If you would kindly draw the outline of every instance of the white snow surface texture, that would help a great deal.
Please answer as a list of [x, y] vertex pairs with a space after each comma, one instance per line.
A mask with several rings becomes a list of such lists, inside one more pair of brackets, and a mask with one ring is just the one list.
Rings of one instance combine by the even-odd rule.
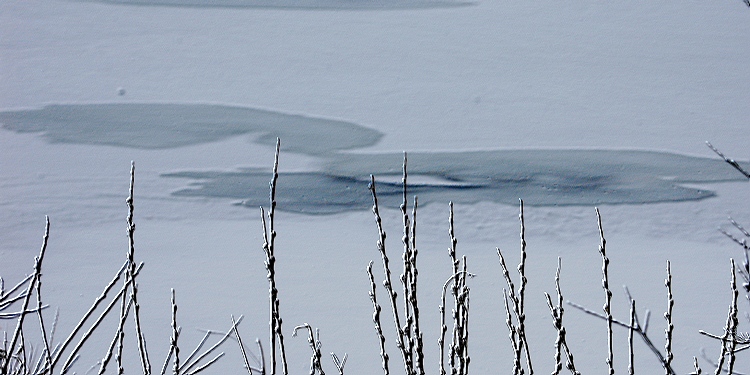
[[[627, 285], [637, 301], [639, 313], [652, 312], [649, 334], [657, 348], [664, 348], [666, 261], [671, 260], [675, 300], [674, 367], [678, 373], [690, 373], [695, 355], [706, 373], [714, 370], [701, 354], [716, 362], [719, 343], [697, 333], [701, 329], [721, 335], [730, 301], [729, 257], [741, 260], [741, 249], [715, 229], [733, 230], [726, 216], [750, 226], [750, 190], [746, 181], [703, 144], [707, 140], [738, 161], [746, 161], [750, 110], [750, 10], [740, 0], [704, 1], [404, 1], [199, 1], [183, 2], [8, 0], [0, 2], [0, 274], [9, 286], [31, 272], [48, 214], [52, 224], [43, 277], [43, 301], [60, 310], [57, 340], [66, 335], [126, 259], [125, 220], [130, 161], [135, 161], [136, 259], [146, 263], [138, 279], [142, 319], [153, 365], [160, 368], [171, 334], [170, 288], [176, 288], [181, 352], [188, 353], [204, 334], [198, 329], [227, 330], [231, 316], [245, 315], [240, 330], [246, 343], [268, 339], [268, 299], [258, 204], [265, 205], [275, 136], [281, 137], [277, 255], [277, 278], [291, 374], [309, 372], [309, 350], [305, 337], [291, 338], [291, 328], [305, 322], [320, 329], [326, 371], [336, 372], [326, 353], [348, 354], [346, 374], [382, 374], [364, 268], [374, 259], [376, 280], [382, 279], [375, 222], [368, 209], [367, 174], [382, 176], [383, 190], [397, 195], [384, 199], [383, 217], [394, 274], [400, 273], [401, 229], [397, 190], [402, 150], [414, 155], [413, 193], [425, 196], [418, 214], [419, 296], [428, 373], [437, 373], [440, 289], [450, 274], [447, 201], [454, 200], [458, 253], [468, 255], [471, 293], [470, 346], [472, 374], [511, 372], [512, 358], [501, 294], [505, 285], [495, 251], [498, 246], [512, 266], [518, 263], [519, 233], [517, 198], [527, 199], [527, 327], [536, 373], [552, 372], [555, 332], [542, 292], [553, 293], [557, 256], [562, 258], [561, 288], [565, 297], [599, 312], [604, 301], [594, 205], [599, 205], [607, 238], [614, 316], [626, 322], [629, 305], [620, 285]], [[583, 373], [606, 372], [606, 323], [567, 306], [564, 319], [577, 367]], [[115, 329], [112, 318], [88, 344], [73, 370], [82, 374], [101, 359]], [[393, 374], [402, 368], [383, 288], [378, 289]], [[245, 373], [235, 342], [223, 346], [226, 355], [207, 374]], [[636, 373], [649, 374], [663, 371], [653, 354], [636, 338]], [[615, 363], [618, 374], [627, 372], [627, 330], [615, 328]], [[132, 329], [126, 332], [127, 373], [140, 372]], [[750, 372], [750, 356], [742, 352], [736, 369]], [[0, 320], [0, 330], [12, 331], [16, 321]], [[740, 332], [750, 330], [747, 320], [740, 316]], [[747, 300], [740, 299], [740, 312], [750, 311]]]

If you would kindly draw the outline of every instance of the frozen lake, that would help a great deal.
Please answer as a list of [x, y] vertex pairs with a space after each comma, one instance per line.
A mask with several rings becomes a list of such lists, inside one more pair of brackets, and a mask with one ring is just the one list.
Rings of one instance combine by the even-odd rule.
[[[517, 262], [518, 237], [517, 198], [525, 199], [529, 261], [528, 319], [536, 372], [551, 371], [554, 333], [542, 291], [553, 292], [556, 256], [562, 256], [562, 286], [565, 297], [597, 310], [603, 302], [595, 206], [600, 206], [609, 246], [615, 315], [626, 320], [628, 305], [618, 286], [627, 283], [641, 308], [653, 311], [651, 338], [663, 348], [665, 260], [671, 260], [675, 291], [675, 367], [680, 374], [692, 371], [692, 359], [703, 347], [716, 360], [718, 345], [696, 331], [722, 332], [729, 301], [729, 257], [741, 258], [740, 249], [715, 229], [728, 228], [728, 215], [750, 226], [749, 184], [704, 145], [706, 139], [747, 166], [747, 120], [750, 116], [749, 13], [740, 0], [709, 3], [690, 1], [612, 3], [379, 1], [225, 1], [134, 5], [137, 1], [5, 1], [0, 6], [0, 275], [10, 284], [29, 272], [41, 241], [45, 214], [50, 216], [52, 229], [44, 275], [45, 302], [60, 307], [60, 331], [67, 332], [126, 258], [125, 219], [130, 160], [136, 162], [136, 257], [146, 263], [139, 280], [147, 339], [158, 367], [169, 346], [169, 288], [176, 287], [185, 351], [202, 337], [198, 329], [228, 329], [230, 314], [246, 316], [240, 328], [247, 341], [267, 335], [267, 296], [258, 205], [266, 206], [275, 137], [282, 138], [279, 185], [278, 270], [282, 314], [292, 373], [309, 371], [307, 340], [288, 336], [293, 326], [306, 322], [321, 329], [323, 352], [349, 353], [347, 374], [381, 374], [365, 268], [370, 259], [378, 265], [377, 235], [366, 184], [371, 173], [378, 179], [391, 259], [400, 258], [399, 178], [403, 151], [409, 152], [410, 194], [419, 194], [420, 303], [423, 313], [428, 372], [436, 372], [439, 288], [450, 274], [447, 203], [454, 200], [459, 253], [468, 255], [472, 291], [471, 372], [484, 373], [512, 367], [502, 304], [503, 280], [494, 250], [499, 246], [512, 264]], [[605, 324], [568, 307], [565, 317], [572, 351], [581, 372], [604, 372]], [[244, 372], [235, 343], [227, 344], [227, 355], [209, 373], [223, 374]], [[82, 374], [100, 358], [99, 347], [112, 338], [107, 327], [74, 368]], [[637, 343], [636, 372], [653, 374], [661, 368], [649, 350]], [[615, 331], [617, 372], [626, 372], [626, 330]], [[400, 367], [392, 324], [384, 322], [394, 372]], [[12, 330], [13, 322], [0, 321], [0, 330]], [[750, 368], [747, 356], [741, 355], [740, 369]], [[326, 356], [325, 370], [335, 370]]]

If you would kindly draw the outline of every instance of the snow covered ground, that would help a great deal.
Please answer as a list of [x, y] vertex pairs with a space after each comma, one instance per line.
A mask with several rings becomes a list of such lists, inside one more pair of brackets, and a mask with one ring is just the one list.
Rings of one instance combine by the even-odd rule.
[[[138, 280], [152, 362], [161, 364], [170, 332], [169, 288], [176, 288], [184, 352], [203, 335], [196, 328], [227, 330], [230, 314], [246, 316], [239, 329], [248, 340], [267, 335], [267, 296], [259, 215], [251, 196], [264, 196], [273, 156], [274, 122], [294, 125], [282, 132], [281, 187], [297, 173], [319, 173], [301, 180], [320, 195], [320, 175], [339, 174], [360, 180], [370, 172], [394, 181], [403, 149], [413, 154], [425, 197], [419, 216], [420, 290], [428, 369], [437, 371], [438, 306], [441, 285], [450, 274], [447, 199], [455, 199], [458, 252], [468, 254], [469, 268], [480, 276], [471, 281], [471, 369], [475, 374], [509, 370], [512, 364], [501, 298], [504, 284], [495, 253], [496, 246], [515, 264], [518, 250], [518, 224], [514, 190], [477, 196], [448, 175], [476, 178], [484, 173], [522, 173], [526, 164], [542, 180], [512, 175], [521, 199], [549, 199], [526, 207], [529, 283], [527, 312], [536, 371], [551, 371], [554, 333], [542, 291], [553, 292], [556, 257], [562, 256], [562, 288], [566, 298], [598, 310], [603, 300], [594, 203], [599, 202], [610, 256], [615, 315], [626, 320], [628, 302], [617, 286], [627, 283], [642, 309], [652, 309], [651, 336], [659, 348], [663, 343], [666, 259], [671, 259], [675, 299], [675, 366], [681, 374], [691, 371], [692, 359], [704, 346], [710, 358], [718, 358], [718, 344], [698, 334], [698, 328], [720, 334], [729, 304], [729, 257], [740, 258], [740, 249], [715, 230], [730, 215], [750, 226], [750, 188], [702, 143], [709, 140], [735, 159], [745, 160], [750, 78], [750, 13], [740, 1], [588, 2], [571, 4], [558, 2], [482, 1], [469, 6], [371, 10], [295, 9], [291, 0], [275, 8], [136, 6], [91, 2], [34, 0], [0, 2], [0, 275], [10, 284], [29, 272], [39, 248], [46, 214], [53, 223], [43, 282], [46, 303], [60, 307], [60, 333], [69, 330], [126, 258], [125, 214], [130, 160], [136, 161], [136, 258], [147, 263]], [[279, 196], [278, 281], [292, 373], [307, 371], [309, 350], [305, 338], [290, 338], [291, 327], [306, 322], [321, 329], [323, 352], [349, 353], [347, 374], [381, 373], [364, 270], [370, 259], [378, 262], [373, 214], [353, 206], [331, 215], [307, 215], [294, 197]], [[568, 338], [580, 370], [593, 374], [605, 371], [605, 323], [567, 307]], [[257, 171], [258, 187], [248, 186], [248, 196], [183, 193], [206, 188], [207, 176], [234, 176], [246, 170]], [[76, 372], [83, 373], [101, 357], [111, 334], [106, 328], [78, 363]], [[395, 209], [383, 211], [392, 259], [398, 258], [400, 217]], [[211, 374], [243, 372], [237, 348], [231, 343]], [[655, 373], [661, 367], [643, 345], [638, 344], [636, 372]], [[617, 372], [626, 372], [626, 331], [616, 330]], [[554, 192], [539, 192], [562, 181], [572, 184], [579, 201], [565, 201]], [[629, 192], [630, 201], [601, 199], [599, 186]], [[386, 324], [393, 370], [399, 368], [391, 324]], [[31, 122], [12, 122], [17, 113], [39, 115]], [[597, 177], [614, 178], [615, 185], [598, 185]], [[739, 369], [750, 369], [750, 360], [743, 353]], [[229, 180], [216, 179], [213, 187], [226, 187]], [[218, 123], [205, 127], [206, 113]], [[0, 328], [7, 329], [14, 323], [0, 320]], [[313, 126], [322, 130], [298, 136]], [[68, 112], [43, 113], [45, 107]], [[202, 177], [198, 181], [170, 176]], [[66, 115], [73, 119], [61, 130]]]

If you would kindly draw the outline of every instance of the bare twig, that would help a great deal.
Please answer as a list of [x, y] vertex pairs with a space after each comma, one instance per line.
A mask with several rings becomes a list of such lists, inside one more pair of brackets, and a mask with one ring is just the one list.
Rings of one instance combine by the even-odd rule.
[[245, 366], [246, 369], [250, 375], [252, 375], [252, 368], [249, 363], [246, 351], [242, 342], [241, 338], [237, 329], [237, 323], [234, 318], [235, 317], [231, 316], [232, 324], [232, 329], [236, 336], [241, 352]]
[[385, 375], [389, 375], [389, 357], [385, 348], [385, 342], [386, 340], [382, 330], [382, 326], [380, 320], [381, 306], [378, 304], [376, 294], [376, 285], [372, 271], [373, 262], [371, 260], [367, 268], [368, 277], [370, 281], [371, 289], [369, 293], [370, 299], [373, 305], [373, 320], [380, 347], [381, 364]]
[[[0, 295], [0, 311], [6, 308], [16, 301], [25, 298], [26, 294], [22, 293], [17, 296], [12, 298], [7, 298], [12, 294], [19, 289], [35, 276], [33, 273], [28, 275], [8, 291]], [[0, 281], [2, 280], [0, 277]]]
[[511, 342], [512, 348], [514, 352], [514, 358], [513, 371], [514, 375], [522, 375], [524, 371], [521, 364], [521, 345], [518, 341], [517, 336], [517, 329], [513, 322], [510, 308], [508, 302], [511, 293], [506, 290], [508, 289], [503, 289], [504, 305], [506, 313], [506, 324], [508, 328], [509, 332], [509, 338]]
[[212, 359], [203, 365], [197, 368], [193, 371], [187, 374], [188, 375], [193, 375], [198, 373], [204, 370], [213, 364], [226, 354], [222, 352]]
[[309, 324], [305, 323], [302, 325], [296, 326], [293, 331], [293, 337], [296, 337], [298, 329], [307, 329], [308, 333], [308, 342], [312, 352], [311, 362], [310, 375], [314, 375], [316, 370], [321, 374], [319, 375], [325, 375], [325, 374], [322, 368], [321, 359], [322, 355], [320, 350], [322, 346], [320, 342], [319, 330], [315, 329], [315, 336], [312, 328]]
[[135, 279], [136, 264], [134, 260], [134, 234], [135, 230], [134, 217], [134, 193], [135, 171], [135, 163], [131, 161], [130, 182], [129, 196], [126, 201], [128, 206], [127, 229], [129, 243], [127, 275], [128, 279], [132, 280], [131, 284], [131, 297], [133, 301], [134, 309], [134, 316], [138, 346], [140, 357], [144, 375], [150, 375], [151, 369], [146, 343], [142, 330], [140, 320], [140, 307], [137, 297], [138, 285]]
[[724, 330], [724, 334], [721, 339], [722, 343], [720, 355], [715, 373], [715, 375], [721, 374], [725, 357], [729, 356], [727, 367], [727, 372], [732, 375], [735, 361], [735, 355], [737, 328], [738, 323], [737, 314], [737, 305], [738, 291], [736, 287], [736, 276], [734, 259], [730, 259], [731, 265], [731, 278], [732, 302], [730, 306], [726, 323]]
[[[122, 351], [122, 328], [129, 314], [130, 308], [132, 304], [132, 298], [129, 298], [126, 304], [121, 305], [121, 312], [119, 320], [118, 330], [115, 332], [115, 336], [111, 342], [107, 352], [101, 362], [99, 373], [101, 375], [106, 371], [106, 367], [111, 358], [116, 345], [118, 345], [118, 351], [116, 360], [118, 361], [118, 372], [120, 373], [124, 372], [121, 361]], [[75, 351], [68, 357], [68, 359], [63, 366], [63, 374], [67, 372], [72, 364], [71, 359]], [[121, 295], [123, 298], [128, 295], [123, 291]], [[81, 343], [79, 342], [79, 348]]]
[[383, 284], [388, 294], [391, 305], [395, 327], [397, 332], [396, 343], [397, 347], [401, 352], [404, 363], [406, 375], [413, 375], [413, 370], [409, 355], [403, 339], [405, 337], [404, 330], [401, 325], [400, 317], [398, 312], [397, 299], [397, 293], [393, 290], [391, 278], [391, 272], [389, 266], [389, 261], [385, 246], [386, 234], [382, 226], [382, 220], [380, 216], [376, 191], [375, 178], [371, 174], [371, 181], [369, 186], [373, 199], [373, 206], [372, 210], [375, 217], [379, 235], [377, 246], [382, 258], [384, 271], [384, 279]]
[[476, 275], [471, 273], [460, 271], [459, 274], [452, 275], [446, 280], [442, 288], [441, 300], [441, 304], [439, 306], [439, 310], [441, 317], [441, 330], [440, 337], [438, 340], [439, 349], [440, 353], [440, 360], [439, 364], [440, 368], [440, 375], [446, 375], [444, 360], [444, 352], [445, 334], [447, 330], [447, 326], [445, 322], [445, 314], [446, 296], [448, 287], [451, 283], [455, 281], [457, 275], [458, 276], [465, 275], [465, 277], [473, 278]]
[[518, 294], [519, 309], [518, 313], [519, 327], [519, 338], [525, 350], [527, 366], [529, 371], [529, 375], [533, 375], [533, 371], [528, 341], [527, 340], [525, 326], [525, 311], [524, 306], [525, 296], [525, 292], [527, 281], [525, 274], [526, 250], [525, 230], [524, 209], [524, 203], [522, 199], [519, 199], [520, 240], [521, 246], [521, 259], [517, 268], [519, 273], [520, 283]]
[[558, 334], [555, 344], [555, 370], [552, 375], [557, 375], [562, 369], [562, 351], [564, 350], [567, 358], [566, 367], [572, 374], [577, 375], [581, 374], [575, 369], [573, 356], [566, 342], [566, 330], [563, 324], [563, 316], [564, 312], [563, 303], [563, 298], [560, 286], [560, 280], [561, 258], [558, 256], [558, 263], [555, 278], [556, 289], [558, 298], [557, 301], [557, 307], [553, 305], [552, 300], [549, 294], [545, 293], [548, 305], [553, 318], [553, 324], [556, 329]]
[[[168, 366], [169, 362], [171, 359], [175, 349], [174, 345], [172, 345], [171, 341], [172, 337], [170, 337], [170, 341], [169, 350], [167, 355], [165, 359], [160, 373], [161, 375], [165, 375], [167, 366]], [[181, 331], [181, 327], [178, 327], [178, 335]]]
[[701, 369], [699, 366], [698, 362], [697, 357], [694, 356], [694, 367], [695, 371], [689, 375], [701, 375], [702, 373]]
[[[93, 313], [102, 301], [106, 298], [108, 293], [114, 286], [119, 279], [128, 263], [126, 261], [119, 270], [110, 282], [96, 299], [89, 309], [79, 321], [76, 326], [69, 335], [63, 342], [52, 360], [51, 368], [56, 364], [65, 349], [85, 323], [85, 322]], [[143, 264], [141, 263], [135, 273], [139, 273]], [[123, 288], [115, 299], [116, 301], [120, 294], [124, 292], [124, 286]], [[102, 315], [99, 320], [103, 319], [103, 315]], [[110, 306], [107, 311], [112, 308]]]
[[[717, 367], [717, 363], [713, 360], [709, 358], [705, 350], [705, 348], [700, 348], [701, 358], [711, 366], [713, 367]], [[739, 372], [734, 370], [733, 375], [746, 375], [746, 373]], [[722, 373], [728, 373], [727, 367], [723, 367], [721, 370]]]
[[174, 287], [171, 290], [172, 320], [171, 324], [172, 328], [172, 336], [170, 342], [174, 355], [174, 360], [173, 371], [174, 375], [180, 375], [180, 364], [178, 340], [179, 338], [180, 329], [177, 325], [177, 313], [178, 307], [176, 303]]
[[[10, 353], [14, 352], [16, 344], [22, 335], [23, 325], [32, 292], [41, 276], [41, 267], [46, 250], [49, 231], [49, 221], [47, 218], [45, 228], [45, 234], [39, 256], [35, 258], [35, 262], [34, 273], [32, 278], [28, 285], [23, 302], [22, 301], [21, 313], [18, 318], [17, 324], [9, 346], [5, 350], [7, 356], [8, 356], [2, 365], [2, 374], [8, 374], [9, 366], [11, 362]], [[21, 349], [25, 349], [25, 345], [21, 344]], [[25, 366], [25, 362], [21, 365]]]
[[343, 358], [341, 361], [335, 353], [331, 352], [330, 354], [335, 365], [339, 373], [339, 375], [344, 375], [344, 368], [348, 357], [347, 353], [345, 353]]
[[[647, 330], [650, 312], [646, 309], [646, 315], [643, 327], [640, 325], [637, 314], [634, 317], [634, 324], [630, 324], [622, 322], [614, 318], [611, 314], [610, 306], [612, 293], [609, 288], [608, 276], [607, 272], [609, 261], [606, 255], [606, 240], [602, 229], [601, 218], [598, 208], [596, 210], [600, 236], [600, 253], [602, 256], [602, 270], [603, 277], [602, 282], [602, 286], [606, 294], [606, 298], [604, 308], [604, 314], [593, 311], [570, 301], [567, 301], [568, 304], [588, 314], [607, 321], [609, 341], [608, 339], [609, 348], [613, 348], [612, 347], [612, 325], [617, 325], [633, 331], [638, 334], [646, 345], [657, 358], [667, 374], [674, 375], [675, 373], [661, 351], [655, 346], [647, 334]], [[613, 355], [611, 349], [608, 354], [607, 363], [610, 364], [610, 372], [615, 371], [610, 361]], [[627, 288], [624, 288], [632, 305], [634, 301]]]
[[41, 272], [42, 258], [49, 239], [49, 218], [47, 215], [46, 220], [46, 227], [42, 245], [43, 249], [39, 258], [36, 262], [35, 272], [39, 275], [37, 278], [37, 284], [36, 288], [37, 294], [37, 310], [41, 332], [43, 338], [45, 359], [46, 361], [45, 371], [47, 371], [51, 374], [53, 373], [53, 369], [51, 366], [51, 359], [50, 348], [44, 323], [42, 312], [41, 287], [42, 287]]
[[[525, 292], [527, 281], [525, 274], [526, 250], [524, 208], [524, 201], [519, 199], [520, 242], [520, 261], [517, 268], [519, 275], [519, 288], [517, 293], [516, 290], [501, 252], [498, 247], [497, 252], [505, 279], [509, 289], [506, 295], [510, 300], [513, 313], [518, 321], [517, 325], [512, 324], [512, 319], [505, 319], [511, 334], [517, 341], [517, 347], [514, 343], [513, 348], [516, 359], [519, 363], [524, 352], [529, 375], [533, 375], [533, 370], [528, 342], [526, 337], [525, 312]], [[523, 374], [523, 369], [513, 370]], [[511, 341], [515, 340], [512, 336]]]
[[[657, 358], [662, 365], [665, 366], [665, 360], [662, 353], [653, 343], [641, 326], [636, 325], [633, 329], [642, 339], [647, 346]], [[602, 314], [591, 310], [571, 301], [565, 301], [571, 306], [585, 313], [601, 319], [606, 320], [606, 317]], [[632, 327], [628, 324], [613, 318], [612, 323], [627, 329]], [[676, 373], [670, 368], [670, 375], [674, 375]], [[637, 315], [636, 320], [637, 322]]]
[[727, 157], [710, 143], [706, 140], [706, 145], [725, 161], [727, 163], [743, 174], [746, 178], [750, 179], [750, 173], [741, 166], [734, 160]]
[[[206, 351], [191, 362], [189, 358], [188, 359], [180, 370], [183, 373], [191, 373], [191, 369], [194, 367], [202, 360], [216, 349], [228, 339], [237, 327], [241, 322], [244, 316], [240, 315], [236, 321], [237, 322], [233, 322], [232, 326], [222, 337], [222, 338]], [[192, 371], [192, 373], [196, 373], [197, 369]], [[260, 373], [265, 374], [265, 372], [263, 371]], [[262, 350], [261, 352], [261, 359], [262, 357]], [[259, 347], [260, 345], [259, 341], [258, 343]]]
[[412, 304], [412, 292], [411, 288], [413, 275], [411, 267], [412, 262], [411, 233], [411, 221], [407, 212], [408, 207], [407, 186], [407, 153], [404, 151], [403, 165], [402, 169], [403, 173], [402, 180], [402, 193], [403, 199], [400, 208], [402, 216], [403, 232], [402, 240], [403, 246], [403, 252], [402, 256], [403, 264], [403, 272], [400, 276], [400, 280], [403, 288], [404, 322], [403, 333], [403, 341], [406, 349], [403, 352], [406, 356], [405, 360], [407, 364], [407, 375], [415, 374], [414, 363], [414, 347], [416, 342], [413, 338], [412, 331], [414, 323]]
[[[72, 350], [63, 366], [63, 374], [71, 366], [77, 357], [77, 354], [84, 344], [114, 306], [126, 292], [127, 285], [124, 285], [88, 330], [84, 333], [82, 337]], [[56, 354], [52, 361], [53, 366], [57, 363], [60, 358], [66, 345], [71, 342], [75, 335], [99, 303], [105, 298], [107, 293], [120, 277], [121, 269], [102, 294], [97, 299], [85, 316], [79, 322], [74, 330], [56, 352]], [[143, 266], [142, 262], [137, 269], [135, 275], [139, 273]]]
[[628, 330], [628, 351], [629, 363], [628, 367], [629, 375], [635, 375], [634, 364], [634, 348], [633, 344], [634, 328], [636, 324], [636, 303], [634, 299], [631, 299], [630, 318], [630, 326]]
[[265, 264], [269, 283], [269, 307], [270, 311], [269, 324], [269, 338], [271, 353], [272, 364], [271, 371], [272, 375], [276, 375], [276, 339], [278, 338], [279, 351], [282, 363], [282, 371], [284, 375], [288, 375], [288, 367], [286, 358], [282, 328], [282, 320], [280, 316], [279, 307], [280, 303], [276, 286], [275, 275], [275, 239], [277, 234], [275, 230], [274, 222], [276, 205], [276, 186], [279, 174], [278, 173], [280, 146], [280, 139], [277, 138], [272, 178], [270, 184], [269, 193], [270, 207], [268, 213], [268, 225], [266, 225], [264, 209], [261, 207], [264, 241], [263, 248], [266, 258]]
[[607, 325], [608, 349], [608, 356], [606, 362], [609, 368], [609, 374], [614, 375], [613, 354], [613, 339], [612, 324], [611, 303], [612, 293], [609, 287], [608, 271], [609, 261], [608, 257], [606, 255], [606, 242], [603, 231], [600, 214], [598, 208], [595, 208], [596, 212], [600, 236], [600, 244], [599, 249], [602, 259], [602, 285], [606, 296], [603, 308]]
[[665, 344], [665, 359], [666, 363], [665, 370], [667, 375], [669, 375], [669, 371], [666, 368], [670, 368], [674, 356], [672, 350], [672, 339], [674, 328], [672, 317], [672, 312], [674, 304], [674, 300], [672, 292], [672, 282], [671, 265], [669, 261], [667, 261], [667, 277], [665, 280], [665, 285], [667, 289], [668, 302], [667, 306], [667, 310], [664, 315], [667, 325], [665, 332], [666, 343]]

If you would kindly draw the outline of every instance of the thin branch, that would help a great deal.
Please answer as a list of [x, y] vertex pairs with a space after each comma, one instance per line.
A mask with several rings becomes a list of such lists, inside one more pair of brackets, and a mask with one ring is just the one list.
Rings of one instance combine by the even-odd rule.
[[[743, 174], [746, 178], [750, 179], [750, 173], [741, 166], [734, 160], [727, 157], [710, 143], [706, 140], [706, 145], [725, 161], [727, 163]], [[750, 0], [745, 0], [746, 2], [750, 2]]]
[[630, 326], [628, 330], [628, 351], [629, 363], [628, 367], [629, 375], [635, 375], [634, 364], [634, 348], [633, 344], [634, 328], [633, 328], [636, 324], [636, 303], [634, 299], [631, 299], [630, 318]]
[[189, 373], [186, 375], [193, 375], [198, 373], [204, 370], [213, 364], [226, 354], [222, 352], [208, 362]]
[[236, 336], [241, 352], [245, 366], [246, 369], [250, 375], [252, 375], [252, 369], [249, 363], [246, 351], [242, 342], [241, 338], [237, 329], [237, 324], [233, 316], [231, 316], [232, 324], [232, 329], [234, 332]]
[[[192, 368], [195, 366], [203, 359], [211, 353], [228, 339], [234, 331], [234, 330], [241, 322], [244, 316], [240, 315], [227, 332], [223, 336], [220, 340], [190, 363], [187, 361], [180, 370], [183, 373], [190, 373]], [[262, 374], [266, 374], [263, 371]], [[262, 351], [261, 356], [262, 358]]]
[[[49, 221], [47, 218], [45, 228], [45, 234], [39, 256], [35, 260], [35, 271], [31, 280], [28, 285], [22, 305], [21, 312], [23, 312], [19, 315], [17, 324], [12, 337], [10, 346], [6, 348], [6, 353], [12, 353], [19, 338], [22, 334], [23, 323], [25, 318], [33, 288], [36, 286], [37, 282], [41, 276], [41, 266], [45, 253], [47, 244], [49, 229]], [[6, 360], [3, 364], [2, 370], [2, 374], [7, 374], [10, 362], [10, 358], [6, 358]], [[21, 348], [25, 347], [21, 344]]]
[[263, 248], [266, 255], [265, 265], [267, 270], [267, 276], [269, 283], [269, 307], [270, 311], [269, 324], [269, 331], [272, 363], [271, 374], [276, 375], [276, 340], [278, 337], [279, 350], [282, 363], [282, 374], [288, 375], [288, 368], [285, 351], [282, 327], [282, 320], [280, 316], [279, 307], [280, 303], [276, 286], [275, 275], [275, 240], [277, 235], [274, 221], [276, 209], [276, 193], [277, 181], [279, 176], [278, 172], [280, 148], [280, 139], [277, 138], [272, 178], [269, 187], [269, 195], [270, 207], [268, 213], [268, 227], [266, 224], [264, 210], [261, 208], [264, 241]]
[[135, 227], [134, 218], [134, 194], [135, 172], [135, 163], [131, 161], [130, 182], [129, 196], [126, 201], [128, 208], [127, 224], [128, 242], [129, 240], [127, 277], [132, 280], [131, 285], [131, 297], [133, 301], [134, 309], [134, 316], [139, 352], [144, 375], [150, 375], [151, 371], [151, 367], [146, 346], [146, 341], [143, 335], [140, 320], [140, 307], [137, 297], [138, 285], [135, 279], [136, 264], [134, 260], [135, 241], [134, 238]]
[[[128, 263], [126, 261], [103, 291], [97, 298], [89, 309], [79, 321], [76, 326], [69, 335], [63, 342], [52, 360], [52, 366], [54, 366], [58, 361], [65, 349], [85, 323], [85, 322], [93, 313], [102, 301], [106, 298], [108, 293], [114, 286], [119, 279]], [[144, 265], [141, 263], [136, 271], [136, 275]], [[123, 288], [115, 299], [116, 301], [124, 290], [124, 286]], [[112, 307], [110, 306], [107, 311]], [[100, 320], [104, 317], [102, 316]]]
[[347, 353], [345, 353], [343, 359], [339, 360], [338, 356], [335, 353], [331, 352], [330, 354], [334, 363], [336, 367], [339, 372], [339, 375], [344, 375], [344, 368], [348, 357]]
[[596, 212], [600, 236], [600, 241], [599, 252], [602, 258], [602, 285], [606, 296], [603, 308], [607, 325], [608, 349], [608, 356], [606, 362], [609, 368], [609, 374], [614, 375], [613, 354], [613, 333], [612, 328], [613, 318], [611, 312], [611, 305], [612, 293], [609, 287], [608, 271], [609, 261], [608, 257], [606, 255], [606, 242], [603, 231], [600, 213], [597, 207]]
[[381, 365], [385, 375], [389, 375], [389, 357], [386, 351], [385, 346], [386, 340], [382, 330], [382, 326], [380, 320], [381, 306], [377, 303], [376, 289], [376, 285], [372, 271], [373, 261], [370, 261], [367, 268], [367, 271], [370, 282], [371, 289], [368, 293], [373, 306], [373, 315], [372, 319], [374, 324], [380, 347]]
[[180, 364], [178, 340], [179, 338], [180, 329], [177, 325], [177, 313], [178, 307], [176, 303], [175, 292], [174, 287], [171, 290], [172, 318], [171, 326], [172, 328], [172, 336], [170, 341], [170, 345], [174, 354], [174, 360], [173, 371], [174, 375], [180, 375]]
[[[37, 310], [41, 332], [43, 339], [46, 364], [45, 368], [52, 374], [54, 369], [51, 366], [50, 348], [44, 323], [42, 312], [41, 288], [42, 284], [41, 275], [42, 277], [41, 269], [42, 261], [41, 256], [36, 263], [36, 273], [38, 273], [36, 290], [37, 292]], [[46, 227], [43, 239], [43, 246], [42, 254], [44, 253], [46, 248], [49, 237], [49, 217], [46, 215]]]
[[[672, 343], [674, 327], [672, 316], [672, 312], [674, 304], [674, 300], [672, 292], [672, 284], [671, 263], [667, 260], [667, 277], [665, 280], [665, 285], [667, 289], [667, 295], [668, 299], [667, 310], [664, 315], [667, 325], [665, 332], [666, 343], [665, 344], [665, 352], [666, 368], [670, 368], [674, 356], [672, 350]], [[669, 375], [669, 370], [664, 370], [667, 371], [666, 375]]]
[[325, 374], [322, 368], [321, 359], [322, 355], [320, 350], [321, 346], [319, 335], [319, 330], [316, 329], [315, 331], [318, 335], [314, 335], [312, 327], [309, 324], [305, 323], [302, 325], [296, 326], [293, 331], [293, 337], [297, 337], [297, 331], [300, 329], [307, 329], [308, 333], [308, 342], [312, 352], [310, 374], [314, 375], [316, 370], [321, 374], [319, 375], [325, 375]]
[[401, 352], [404, 363], [406, 375], [412, 375], [411, 362], [403, 339], [405, 335], [401, 323], [397, 303], [397, 293], [393, 290], [391, 278], [391, 273], [389, 265], [389, 259], [387, 255], [385, 243], [386, 238], [386, 234], [382, 226], [382, 220], [380, 216], [376, 191], [375, 178], [371, 174], [371, 181], [369, 186], [373, 199], [373, 206], [372, 210], [375, 217], [379, 234], [379, 238], [377, 245], [379, 251], [383, 262], [384, 274], [384, 279], [383, 284], [388, 294], [391, 305], [394, 323], [397, 332], [396, 343], [397, 347]]

